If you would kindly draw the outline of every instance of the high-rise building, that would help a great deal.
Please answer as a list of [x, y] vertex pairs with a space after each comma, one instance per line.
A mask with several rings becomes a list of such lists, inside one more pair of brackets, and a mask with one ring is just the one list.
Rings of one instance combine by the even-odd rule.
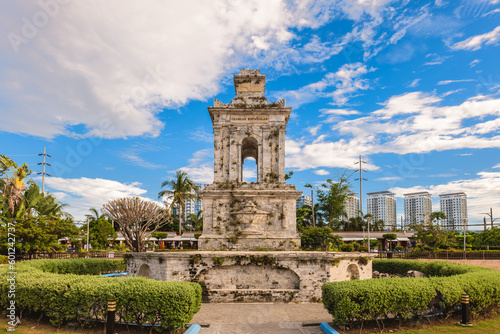
[[467, 211], [467, 195], [463, 192], [457, 192], [455, 193], [440, 194], [440, 206], [441, 212], [445, 213], [446, 219], [442, 219], [442, 227], [447, 230], [462, 230], [465, 223], [466, 225], [468, 216]]
[[352, 218], [358, 216], [359, 204], [359, 199], [356, 195], [358, 194], [351, 191], [349, 191], [344, 201], [344, 210], [347, 216], [346, 217], [347, 219]]
[[394, 193], [387, 191], [383, 191], [379, 192], [367, 193], [368, 196], [367, 201], [367, 212], [373, 215], [373, 221], [384, 220], [384, 229], [391, 229], [396, 228], [397, 221], [396, 214], [396, 200], [394, 197]]
[[419, 223], [423, 222], [427, 224], [430, 222], [430, 215], [432, 212], [432, 203], [431, 194], [428, 192], [417, 192], [413, 193], [404, 194], [404, 203], [405, 225], [407, 226], [411, 224]]
[[[185, 202], [184, 219], [186, 219], [187, 220], [191, 213], [197, 215], [200, 210], [202, 210], [202, 203], [200, 199], [186, 199]], [[199, 188], [197, 189], [201, 189], [203, 188], [203, 184], [199, 183], [195, 183], [195, 185]], [[178, 209], [174, 208], [174, 212], [172, 213], [176, 214]], [[197, 192], [193, 191], [190, 193], [194, 194]]]
[[299, 209], [303, 207], [301, 206], [307, 205], [311, 207], [312, 205], [312, 200], [311, 196], [302, 194], [297, 200], [296, 203], [296, 208]]

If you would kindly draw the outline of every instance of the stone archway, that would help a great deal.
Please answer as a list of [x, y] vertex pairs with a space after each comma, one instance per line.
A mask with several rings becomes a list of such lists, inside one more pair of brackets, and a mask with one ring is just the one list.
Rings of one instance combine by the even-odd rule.
[[355, 280], [360, 279], [360, 275], [358, 266], [355, 264], [349, 264], [347, 268], [347, 279]]
[[241, 147], [241, 166], [240, 175], [239, 179], [243, 181], [243, 172], [244, 162], [246, 158], [251, 158], [255, 160], [256, 166], [256, 170], [257, 182], [260, 182], [259, 174], [258, 171], [260, 166], [258, 152], [258, 143], [256, 139], [252, 137], [247, 137], [242, 140]]
[[148, 264], [142, 264], [139, 270], [138, 275], [139, 277], [152, 278], [152, 275], [151, 270]]

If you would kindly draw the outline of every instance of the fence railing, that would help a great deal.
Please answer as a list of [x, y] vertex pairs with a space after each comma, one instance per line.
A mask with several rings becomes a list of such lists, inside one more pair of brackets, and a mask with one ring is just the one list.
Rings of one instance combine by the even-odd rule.
[[378, 252], [377, 258], [409, 259], [454, 259], [461, 260], [465, 259], [474, 260], [500, 260], [500, 252], [477, 251], [475, 252], [462, 252], [440, 251], [436, 252], [428, 251], [413, 251], [409, 252]]
[[16, 254], [16, 260], [18, 261], [38, 259], [58, 259], [81, 258], [98, 258], [119, 259], [123, 258], [123, 252], [110, 252], [104, 251], [102, 252], [91, 252], [87, 253], [73, 252], [52, 252], [30, 253]]

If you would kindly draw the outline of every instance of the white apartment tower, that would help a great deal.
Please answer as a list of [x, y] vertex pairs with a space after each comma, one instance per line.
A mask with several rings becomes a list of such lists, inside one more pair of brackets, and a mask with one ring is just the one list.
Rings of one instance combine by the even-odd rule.
[[428, 192], [416, 192], [414, 193], [404, 194], [404, 203], [405, 225], [407, 226], [411, 224], [419, 223], [423, 222], [427, 224], [430, 222], [430, 215], [432, 212], [432, 203], [431, 194]]
[[[200, 199], [186, 199], [185, 201], [185, 205], [184, 218], [187, 220], [191, 213], [197, 215], [200, 210], [202, 210], [202, 203]], [[199, 188], [197, 189], [201, 189], [203, 188], [203, 184], [199, 183], [195, 183], [195, 185]], [[191, 192], [194, 194], [197, 192], [193, 191]]]
[[467, 222], [468, 215], [467, 214], [467, 197], [465, 193], [461, 192], [454, 193], [440, 194], [440, 207], [441, 211], [445, 214], [447, 218], [442, 221], [442, 227], [447, 230], [461, 230]]
[[373, 215], [375, 221], [380, 220], [384, 220], [384, 229], [391, 229], [396, 228], [397, 219], [396, 216], [396, 200], [394, 197], [394, 193], [387, 191], [383, 191], [379, 192], [367, 193], [368, 196], [367, 201], [367, 212]]
[[357, 216], [358, 216], [359, 204], [359, 199], [356, 195], [358, 194], [350, 191], [349, 191], [344, 201], [344, 210], [346, 214], [346, 219], [353, 218]]
[[310, 207], [312, 207], [312, 200], [311, 196], [302, 194], [297, 200], [296, 203], [296, 209], [298, 209], [302, 208], [302, 206], [306, 205]]

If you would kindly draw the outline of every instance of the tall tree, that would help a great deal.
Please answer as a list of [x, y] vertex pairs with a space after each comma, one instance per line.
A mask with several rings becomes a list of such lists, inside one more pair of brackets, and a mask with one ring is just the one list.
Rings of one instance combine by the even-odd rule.
[[203, 229], [203, 211], [201, 210], [199, 210], [197, 214], [190, 214], [188, 218], [188, 221], [193, 231], [202, 231]]
[[317, 196], [320, 210], [322, 211], [327, 221], [329, 227], [335, 227], [342, 218], [342, 216], [346, 216], [345, 209], [345, 200], [348, 194], [349, 189], [351, 185], [350, 182], [350, 175], [348, 171], [345, 171], [341, 173], [337, 173], [337, 182], [327, 178], [326, 183], [322, 184], [321, 187], [327, 190], [318, 189]]
[[126, 243], [130, 249], [137, 252], [141, 252], [145, 250], [147, 232], [154, 232], [169, 220], [169, 210], [154, 202], [141, 199], [137, 197], [128, 197], [109, 201], [104, 205], [102, 210], [105, 215], [116, 222], [120, 227]]
[[3, 155], [0, 155], [0, 188], [2, 192], [3, 206], [2, 204], [4, 215], [8, 218], [20, 218], [15, 214], [22, 215], [24, 214], [23, 205], [24, 193], [26, 189], [26, 185], [31, 181], [26, 178], [31, 174], [31, 170], [29, 169], [27, 164], [23, 163], [20, 167], [13, 161], [9, 158]]
[[161, 188], [168, 188], [159, 192], [158, 198], [162, 198], [166, 197], [167, 199], [171, 200], [171, 208], [176, 208], [179, 219], [179, 234], [182, 234], [182, 227], [183, 219], [185, 208], [185, 201], [191, 199], [196, 199], [198, 198], [197, 194], [192, 192], [196, 192], [198, 188], [185, 172], [178, 170], [176, 174], [175, 180], [165, 181], [161, 184]]

